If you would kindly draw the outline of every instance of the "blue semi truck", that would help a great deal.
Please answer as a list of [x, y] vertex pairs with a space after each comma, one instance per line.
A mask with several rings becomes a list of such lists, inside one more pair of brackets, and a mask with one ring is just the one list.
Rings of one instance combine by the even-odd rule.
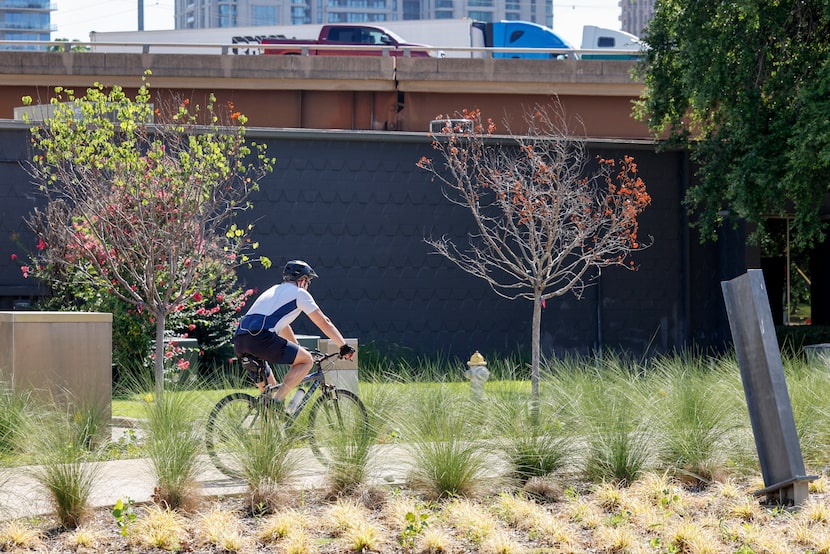
[[[447, 57], [473, 57], [559, 59], [574, 57], [574, 47], [549, 28], [535, 23], [519, 21], [484, 22], [466, 19], [385, 21], [378, 23], [410, 41], [426, 44], [442, 50]], [[540, 52], [527, 51], [530, 49], [546, 51]]]

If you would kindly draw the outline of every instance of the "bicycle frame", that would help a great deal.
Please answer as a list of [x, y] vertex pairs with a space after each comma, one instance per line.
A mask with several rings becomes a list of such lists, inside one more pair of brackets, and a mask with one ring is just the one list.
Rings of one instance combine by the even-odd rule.
[[322, 386], [324, 395], [327, 390], [333, 390], [335, 386], [325, 382], [325, 374], [328, 368], [323, 368], [322, 363], [338, 355], [338, 353], [334, 353], [325, 355], [316, 350], [311, 352], [313, 358], [316, 354], [322, 356], [314, 360], [314, 366], [316, 370], [311, 372], [300, 382], [299, 386], [301, 387], [311, 382], [300, 403], [291, 415], [289, 420], [294, 421], [304, 409], [311, 399], [315, 391]]

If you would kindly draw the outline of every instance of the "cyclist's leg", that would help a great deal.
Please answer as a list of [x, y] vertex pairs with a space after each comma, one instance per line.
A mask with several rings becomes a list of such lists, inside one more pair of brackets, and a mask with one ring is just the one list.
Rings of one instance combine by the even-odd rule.
[[287, 351], [296, 349], [296, 354], [289, 370], [286, 374], [283, 380], [283, 384], [277, 392], [276, 398], [281, 401], [285, 399], [289, 392], [299, 385], [303, 378], [307, 376], [313, 366], [313, 360], [310, 353], [304, 348], [291, 342], [287, 342], [285, 349]]

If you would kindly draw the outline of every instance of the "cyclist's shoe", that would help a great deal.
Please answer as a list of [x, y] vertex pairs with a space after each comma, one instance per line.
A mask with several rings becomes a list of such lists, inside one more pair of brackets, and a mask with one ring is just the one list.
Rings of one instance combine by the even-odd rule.
[[276, 396], [280, 386], [279, 384], [277, 385], [266, 385], [265, 390], [261, 394], [261, 398], [264, 404], [269, 405], [276, 403], [282, 404], [282, 401], [277, 400]]

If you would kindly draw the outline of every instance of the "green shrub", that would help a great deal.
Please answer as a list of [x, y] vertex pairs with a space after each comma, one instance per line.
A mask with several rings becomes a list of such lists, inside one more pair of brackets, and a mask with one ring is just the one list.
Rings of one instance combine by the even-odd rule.
[[[230, 339], [244, 305], [255, 291], [242, 289], [238, 286], [236, 273], [214, 271], [209, 268], [203, 272], [205, 277], [194, 285], [191, 295], [170, 314], [166, 332], [169, 337], [185, 337], [197, 339], [199, 344], [199, 370], [203, 377], [224, 373], [234, 355]], [[113, 314], [112, 331], [113, 361], [116, 369], [114, 386], [118, 389], [122, 383], [144, 378], [145, 368], [151, 366], [150, 355], [156, 327], [146, 312], [106, 291], [95, 289], [69, 281], [58, 281], [59, 277], [45, 270], [40, 276], [44, 278], [53, 277], [51, 295], [36, 302], [33, 309], [49, 311], [93, 311]], [[187, 361], [188, 357], [179, 354], [169, 361], [173, 365]]]

